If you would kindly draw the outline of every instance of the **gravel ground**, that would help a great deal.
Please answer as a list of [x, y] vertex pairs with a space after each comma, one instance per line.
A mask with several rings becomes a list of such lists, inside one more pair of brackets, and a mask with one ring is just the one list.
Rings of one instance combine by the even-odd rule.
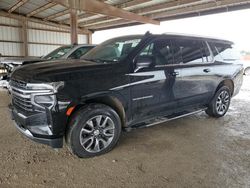
[[57, 152], [46, 146], [32, 142], [17, 132], [10, 118], [7, 107], [9, 99], [5, 91], [0, 91], [0, 170], [0, 187], [90, 187], [105, 187], [109, 188], [116, 187], [207, 187], [226, 187], [250, 187], [250, 77], [245, 77], [244, 84], [239, 95], [233, 99], [229, 111], [225, 117], [218, 119], [209, 118], [204, 112], [198, 114], [148, 128], [135, 130], [129, 133], [124, 132], [116, 148], [108, 154], [98, 157], [87, 159], [80, 159], [74, 156], [65, 147]]

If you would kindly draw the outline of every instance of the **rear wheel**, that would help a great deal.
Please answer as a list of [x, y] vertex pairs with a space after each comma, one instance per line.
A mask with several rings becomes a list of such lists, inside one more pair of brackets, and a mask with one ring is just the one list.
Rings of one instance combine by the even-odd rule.
[[91, 104], [81, 109], [74, 115], [69, 124], [69, 129], [66, 136], [66, 140], [69, 147], [71, 151], [79, 157], [91, 157], [103, 154], [111, 150], [116, 144], [120, 136], [121, 130], [121, 122], [119, 117], [117, 113], [113, 109], [108, 106], [101, 104]]
[[224, 116], [228, 110], [228, 109], [230, 105], [231, 98], [231, 94], [230, 89], [226, 86], [222, 86], [216, 93], [214, 97], [210, 103], [206, 112], [209, 116], [218, 118]]

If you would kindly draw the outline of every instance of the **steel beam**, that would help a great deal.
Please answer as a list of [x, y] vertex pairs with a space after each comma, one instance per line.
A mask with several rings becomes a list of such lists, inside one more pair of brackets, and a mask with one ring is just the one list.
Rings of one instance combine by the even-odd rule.
[[39, 13], [52, 7], [56, 5], [57, 4], [53, 3], [50, 2], [46, 4], [41, 7], [38, 8], [27, 14], [26, 16], [29, 17], [33, 16]]
[[68, 8], [73, 9], [80, 10], [84, 11], [98, 14], [102, 14], [114, 17], [118, 17], [123, 19], [135, 21], [143, 23], [147, 23], [159, 25], [160, 23], [159, 21], [153, 20], [149, 18], [135, 14], [125, 10], [121, 9], [115, 7], [99, 1], [95, 0], [90, 0], [92, 1], [86, 0], [51, 0], [51, 1], [62, 5]]
[[19, 1], [11, 7], [8, 11], [8, 13], [12, 13], [14, 11], [18, 8], [20, 7], [28, 1], [29, 0], [21, 0]]

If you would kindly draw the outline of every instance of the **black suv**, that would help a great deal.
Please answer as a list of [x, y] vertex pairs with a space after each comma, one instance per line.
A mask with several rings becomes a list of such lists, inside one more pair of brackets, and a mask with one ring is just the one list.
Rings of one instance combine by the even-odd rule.
[[11, 111], [18, 130], [31, 139], [60, 149], [63, 145], [63, 137], [73, 153], [80, 157], [90, 157], [106, 153], [114, 147], [120, 136], [122, 129], [129, 130], [139, 127], [148, 126], [198, 112], [203, 110], [210, 116], [218, 118], [225, 115], [229, 107], [231, 97], [237, 94], [242, 84], [243, 68], [238, 62], [237, 57], [232, 53], [233, 43], [229, 41], [195, 36], [188, 36], [172, 34], [153, 35], [148, 33], [143, 36], [137, 35], [114, 38], [103, 43], [89, 52], [79, 60], [60, 60], [52, 62], [39, 63], [24, 66], [14, 71], [11, 77], [10, 86], [12, 98]]

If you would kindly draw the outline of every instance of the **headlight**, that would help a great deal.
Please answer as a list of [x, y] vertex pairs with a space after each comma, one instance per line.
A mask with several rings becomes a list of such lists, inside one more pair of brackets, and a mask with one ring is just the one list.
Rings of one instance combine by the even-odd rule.
[[28, 83], [26, 86], [28, 90], [31, 94], [31, 103], [35, 106], [41, 109], [50, 108], [52, 108], [56, 103], [56, 99], [55, 92], [56, 94], [58, 90], [64, 86], [64, 82], [52, 82], [54, 83], [38, 84], [34, 84]]
[[45, 107], [49, 108], [53, 106], [56, 100], [55, 95], [34, 95], [34, 102], [38, 105], [42, 107]]

